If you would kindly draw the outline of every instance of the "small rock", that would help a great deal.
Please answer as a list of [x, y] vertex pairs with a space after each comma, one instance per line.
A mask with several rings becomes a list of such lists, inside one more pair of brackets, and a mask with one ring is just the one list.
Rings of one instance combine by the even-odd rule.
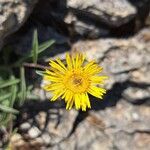
[[16, 134], [12, 136], [10, 140], [9, 147], [7, 148], [14, 150], [28, 150], [32, 149], [37, 150], [41, 150], [42, 140], [43, 139], [39, 138], [33, 139], [29, 141], [25, 141], [20, 134]]
[[30, 129], [31, 128], [31, 124], [27, 122], [26, 122], [22, 124], [21, 123], [20, 129], [24, 131], [26, 131]]
[[40, 128], [43, 129], [45, 125], [46, 121], [46, 112], [42, 111], [37, 114], [39, 115], [36, 115], [36, 120], [38, 123]]
[[47, 133], [43, 133], [45, 134], [41, 134], [43, 135], [41, 136], [43, 140], [45, 145], [46, 145], [50, 144], [51, 140], [51, 138], [49, 134]]
[[28, 133], [31, 139], [32, 138], [36, 138], [41, 132], [38, 128], [34, 126], [34, 127], [31, 128], [28, 132]]

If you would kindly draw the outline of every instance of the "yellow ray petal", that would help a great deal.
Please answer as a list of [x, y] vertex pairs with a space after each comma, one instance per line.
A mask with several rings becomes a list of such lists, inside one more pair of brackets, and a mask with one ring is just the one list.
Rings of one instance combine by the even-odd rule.
[[85, 72], [87, 69], [90, 69], [88, 68], [95, 64], [95, 61], [92, 61], [88, 63], [84, 66], [84, 67]]
[[44, 78], [44, 80], [47, 80], [55, 82], [61, 82], [61, 78], [52, 76], [45, 75]]
[[76, 94], [74, 95], [75, 107], [77, 110], [80, 109], [81, 104], [80, 103], [80, 99], [81, 101], [80, 96], [79, 94]]
[[59, 64], [54, 61], [50, 60], [50, 63], [49, 63], [51, 67], [55, 69], [60, 71], [61, 72], [65, 73], [66, 70]]
[[62, 96], [60, 95], [63, 95], [65, 91], [63, 90], [55, 90], [57, 91], [53, 92], [53, 96], [51, 100], [51, 101], [55, 101], [56, 100], [60, 97]]
[[74, 54], [71, 59], [72, 61], [73, 68], [76, 68], [76, 64], [75, 57]]
[[66, 61], [68, 69], [72, 69], [73, 66], [70, 54], [68, 52], [66, 55]]
[[65, 94], [63, 95], [63, 99], [64, 98], [66, 102], [72, 99], [73, 95], [73, 92], [69, 91], [71, 90], [66, 90]]
[[85, 94], [83, 93], [81, 93], [80, 98], [81, 96], [80, 100], [80, 104], [82, 109], [85, 105]]
[[105, 89], [94, 86], [90, 86], [89, 90], [88, 88], [88, 93], [89, 93], [94, 96], [98, 98], [102, 99], [103, 94], [107, 92], [106, 91]]
[[56, 77], [60, 77], [65, 76], [63, 74], [59, 72], [55, 69], [50, 69], [52, 70], [47, 70], [45, 71], [47, 75]]
[[81, 96], [81, 105], [82, 111], [86, 111], [86, 107], [91, 108], [91, 107], [88, 95], [87, 93], [82, 93]]
[[54, 84], [49, 84], [44, 86], [43, 88], [47, 91], [51, 91], [56, 90], [60, 88], [63, 89], [64, 87], [65, 86], [61, 83], [52, 83]]
[[74, 67], [75, 68], [79, 67], [78, 66], [79, 59], [79, 55], [78, 52], [75, 56], [74, 60], [75, 58]]
[[76, 59], [76, 68], [77, 68], [81, 67], [85, 59], [85, 56], [82, 54], [77, 54]]
[[73, 98], [73, 92], [69, 90], [66, 90], [66, 91], [63, 96], [65, 99], [66, 104], [67, 102], [66, 109], [71, 109], [73, 105], [73, 101], [74, 103]]
[[86, 65], [84, 68], [85, 75], [86, 74], [87, 74], [91, 75], [96, 74], [101, 72], [103, 68], [98, 66], [97, 63], [96, 65], [94, 61], [92, 61], [87, 64]]
[[86, 102], [88, 108], [91, 108], [91, 106], [89, 98], [87, 93], [85, 93], [84, 98]]
[[67, 102], [66, 109], [70, 110], [72, 107], [74, 103], [73, 99], [71, 99], [71, 100]]
[[63, 68], [65, 69], [63, 70], [67, 70], [66, 66], [65, 66], [59, 58], [56, 59], [56, 60], [59, 65]]
[[96, 84], [94, 83], [98, 84], [102, 84], [104, 81], [105, 80], [109, 78], [106, 76], [92, 76], [90, 79], [92, 84], [93, 83]]

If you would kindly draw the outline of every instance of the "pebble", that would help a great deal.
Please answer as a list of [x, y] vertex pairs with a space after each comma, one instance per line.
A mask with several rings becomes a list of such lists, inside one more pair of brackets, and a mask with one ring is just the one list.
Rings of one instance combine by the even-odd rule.
[[32, 127], [28, 132], [29, 136], [32, 138], [36, 138], [41, 132], [37, 127]]

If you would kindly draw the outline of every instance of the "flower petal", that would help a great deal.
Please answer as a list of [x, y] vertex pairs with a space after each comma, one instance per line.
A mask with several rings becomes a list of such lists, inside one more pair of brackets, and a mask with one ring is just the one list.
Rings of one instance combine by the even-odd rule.
[[62, 89], [64, 88], [64, 85], [61, 83], [53, 83], [51, 84], [45, 85], [43, 88], [48, 91], [53, 91], [59, 89], [59, 88]]
[[100, 73], [101, 72], [103, 68], [98, 66], [95, 62], [96, 61], [92, 61], [87, 64], [86, 65], [84, 68], [85, 75], [86, 74], [91, 75]]
[[63, 90], [55, 90], [57, 91], [53, 92], [53, 96], [54, 95], [51, 100], [51, 101], [55, 101], [56, 100], [60, 97], [62, 96], [60, 95], [63, 95], [65, 91]]
[[68, 69], [72, 69], [73, 65], [72, 62], [71, 57], [68, 52], [66, 55], [66, 60]]
[[58, 58], [57, 57], [56, 61], [64, 70], [68, 70], [67, 69], [60, 59]]
[[89, 93], [94, 96], [98, 98], [102, 99], [103, 94], [107, 92], [106, 91], [105, 89], [94, 86], [90, 86], [89, 90], [88, 88], [88, 93]]
[[86, 107], [91, 108], [91, 107], [88, 95], [87, 93], [82, 93], [81, 98], [82, 111], [86, 111]]
[[51, 67], [55, 69], [60, 71], [61, 72], [65, 73], [66, 70], [59, 64], [54, 61], [50, 60], [50, 63], [49, 63]]
[[106, 78], [107, 79], [109, 78], [106, 76], [93, 76], [90, 78], [91, 82], [91, 83], [98, 84], [102, 84]]
[[81, 106], [80, 102], [81, 98], [80, 100], [80, 95], [78, 94], [76, 94], [74, 95], [75, 107], [77, 110], [80, 109]]

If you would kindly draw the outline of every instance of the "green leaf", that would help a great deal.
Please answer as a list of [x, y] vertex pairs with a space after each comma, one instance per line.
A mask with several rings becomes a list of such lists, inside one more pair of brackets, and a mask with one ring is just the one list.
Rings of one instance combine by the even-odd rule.
[[[42, 52], [48, 48], [53, 44], [54, 44], [55, 41], [54, 40], [50, 40], [48, 41], [47, 41], [39, 45], [38, 54], [42, 53]], [[33, 51], [29, 56], [29, 57], [33, 57]]]
[[38, 53], [41, 53], [42, 52], [54, 44], [56, 42], [54, 40], [50, 40], [45, 42], [41, 44], [40, 44]]
[[0, 104], [0, 110], [7, 113], [14, 113], [15, 114], [19, 113], [17, 110], [10, 107], [6, 106]]
[[2, 84], [1, 83], [0, 88], [4, 88], [15, 84], [17, 84], [21, 81], [18, 79], [14, 79], [12, 80], [4, 81], [6, 82]]
[[41, 76], [44, 76], [45, 72], [46, 71], [42, 71], [36, 70], [36, 73]]
[[[38, 50], [37, 54], [40, 54], [41, 53], [48, 48], [54, 44], [56, 42], [53, 40], [49, 40], [45, 42], [44, 42], [38, 46]], [[20, 66], [20, 64], [21, 64], [28, 59], [33, 57], [34, 54], [32, 49], [30, 54], [28, 54], [19, 60], [14, 64], [12, 65], [15, 66]]]
[[[8, 122], [12, 119], [13, 119], [14, 116], [11, 114], [13, 113], [15, 114], [19, 112], [13, 108], [14, 103], [16, 99], [17, 91], [17, 84], [12, 84], [10, 88], [8, 88], [10, 93], [10, 97], [9, 98], [2, 101], [1, 100], [0, 109], [2, 112], [0, 116], [0, 124], [2, 124], [6, 126], [7, 126]], [[11, 79], [11, 80], [15, 80], [15, 78], [12, 74]]]
[[[10, 107], [13, 107], [14, 103], [16, 99], [17, 93], [17, 85], [15, 84], [16, 85], [12, 85], [11, 88], [11, 92], [12, 94], [9, 101], [10, 101]], [[14, 78], [13, 76], [12, 78]]]
[[11, 95], [11, 93], [10, 93], [0, 96], [0, 102], [4, 100], [9, 98]]
[[33, 61], [33, 63], [37, 63], [38, 55], [38, 37], [37, 30], [34, 30], [33, 38], [32, 47]]
[[26, 97], [26, 88], [27, 90], [26, 85], [25, 76], [25, 72], [24, 67], [21, 67], [20, 70], [21, 81], [20, 86], [21, 91], [19, 92], [21, 92], [20, 97], [20, 105], [25, 101]]
[[10, 119], [10, 114], [3, 112], [0, 114], [0, 128], [2, 125], [6, 125], [7, 123]]

